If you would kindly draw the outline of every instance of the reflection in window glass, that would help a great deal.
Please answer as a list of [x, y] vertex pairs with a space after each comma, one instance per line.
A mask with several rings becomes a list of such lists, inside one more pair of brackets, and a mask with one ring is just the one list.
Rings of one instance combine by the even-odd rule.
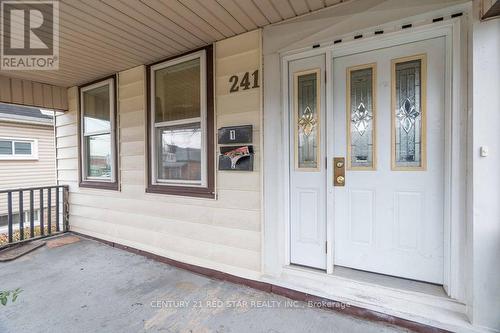
[[318, 72], [316, 72], [296, 76], [296, 106], [297, 136], [296, 140], [297, 150], [297, 167], [300, 169], [314, 169], [318, 168], [319, 127], [318, 106]]
[[206, 132], [205, 114], [206, 100], [202, 100], [205, 95], [201, 87], [207, 84], [205, 76], [205, 52], [201, 51], [185, 57], [158, 64], [152, 67], [151, 77], [153, 100], [152, 118], [154, 133], [152, 140], [154, 159], [151, 163], [154, 167], [152, 181], [158, 185], [169, 185], [180, 186], [184, 184], [197, 187], [206, 185], [206, 146], [205, 140]]
[[156, 127], [157, 167], [157, 178], [159, 181], [163, 180], [186, 181], [200, 183], [201, 179], [201, 127], [200, 123], [192, 123], [188, 124], [162, 127]]
[[15, 154], [18, 155], [31, 155], [32, 153], [32, 146], [30, 142], [15, 142], [14, 144], [15, 150]]
[[349, 72], [350, 89], [349, 102], [349, 125], [350, 131], [349, 135], [350, 154], [348, 157], [350, 162], [349, 166], [356, 168], [362, 167], [371, 168], [374, 166], [373, 161], [374, 122], [373, 101], [373, 67], [363, 68], [364, 69], [353, 70]]
[[110, 85], [106, 85], [83, 92], [84, 104], [84, 133], [93, 133], [107, 131], [109, 132], [111, 128], [110, 119], [110, 106], [109, 93]]
[[192, 60], [187, 61], [160, 69], [155, 71], [155, 123], [200, 117], [200, 57]]
[[84, 164], [82, 167], [82, 171], [83, 180], [100, 181], [108, 182], [115, 180], [115, 174], [113, 169], [115, 154], [113, 148], [114, 142], [112, 141], [114, 126], [113, 121], [114, 83], [113, 79], [108, 79], [87, 88], [82, 88], [81, 96], [82, 102], [82, 119], [83, 123], [82, 130], [83, 134], [82, 143], [82, 160]]
[[394, 113], [395, 133], [395, 167], [422, 167], [422, 117], [421, 96], [422, 88], [421, 75], [422, 59], [417, 59], [409, 61], [396, 63], [394, 76], [395, 82], [395, 99], [394, 103], [395, 107]]
[[87, 162], [87, 176], [90, 177], [110, 179], [111, 177], [111, 165], [112, 161], [111, 150], [111, 134], [102, 134], [98, 135], [89, 136], [85, 137], [86, 142]]

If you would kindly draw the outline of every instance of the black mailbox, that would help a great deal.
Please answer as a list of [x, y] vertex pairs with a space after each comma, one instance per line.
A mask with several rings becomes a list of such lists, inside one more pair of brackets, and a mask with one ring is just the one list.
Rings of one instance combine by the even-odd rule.
[[254, 153], [252, 144], [245, 146], [232, 146], [220, 147], [219, 164], [219, 170], [246, 171], [253, 171], [253, 167]]
[[237, 126], [223, 127], [218, 130], [218, 143], [221, 144], [249, 143], [253, 142], [252, 141], [252, 125], [243, 125], [241, 126]]

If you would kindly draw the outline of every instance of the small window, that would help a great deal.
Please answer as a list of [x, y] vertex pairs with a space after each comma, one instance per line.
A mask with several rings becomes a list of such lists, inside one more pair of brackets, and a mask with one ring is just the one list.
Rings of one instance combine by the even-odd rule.
[[0, 138], [0, 160], [34, 160], [38, 159], [37, 152], [37, 140], [33, 139], [15, 138]]
[[426, 112], [426, 54], [397, 59], [392, 60], [392, 104], [393, 108], [392, 121], [392, 170], [426, 170]]
[[80, 88], [80, 113], [81, 135], [80, 145], [81, 151], [80, 186], [113, 189], [118, 189], [117, 172], [115, 122], [116, 124], [115, 76], [81, 87]]
[[1, 140], [0, 143], [0, 155], [3, 155], [8, 156], [13, 155], [13, 151], [14, 151], [12, 147], [13, 143], [13, 141], [7, 140]]
[[[31, 213], [29, 210], [25, 210], [27, 211], [24, 211], [24, 222], [27, 226], [31, 221]], [[37, 210], [33, 210], [33, 220], [35, 224], [39, 224], [39, 209], [35, 209]]]
[[376, 64], [368, 64], [348, 68], [347, 73], [347, 122], [347, 168], [351, 170], [375, 170], [376, 165], [375, 160], [375, 128], [376, 114], [375, 109], [376, 89]]
[[14, 142], [14, 150], [16, 155], [31, 155], [32, 153], [32, 143], [30, 142]]
[[295, 157], [296, 162], [295, 168], [299, 171], [319, 171], [320, 141], [320, 90], [320, 69], [311, 70], [300, 72], [294, 74], [294, 106], [295, 120]]
[[213, 144], [213, 117], [212, 48], [208, 47], [202, 50], [149, 66], [149, 77], [150, 97], [149, 124], [148, 133], [150, 146], [149, 167], [149, 181], [148, 192], [205, 197], [213, 198], [214, 171]]

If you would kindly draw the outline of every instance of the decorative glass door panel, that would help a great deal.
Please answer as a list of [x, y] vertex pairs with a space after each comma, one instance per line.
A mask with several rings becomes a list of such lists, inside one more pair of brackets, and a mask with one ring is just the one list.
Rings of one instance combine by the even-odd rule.
[[295, 73], [294, 84], [294, 92], [295, 106], [294, 110], [295, 118], [296, 136], [295, 138], [296, 146], [295, 150], [296, 162], [295, 168], [302, 171], [317, 171], [319, 163], [320, 131], [319, 101], [320, 83], [319, 77], [321, 72], [318, 68], [311, 70]]
[[425, 170], [426, 166], [425, 152], [425, 132], [426, 128], [425, 119], [425, 101], [426, 81], [425, 77], [426, 59], [425, 54], [409, 57], [396, 59], [392, 61], [392, 96], [393, 114], [392, 118], [393, 122], [392, 145], [393, 152], [392, 161], [392, 170], [413, 170], [418, 169]]
[[355, 66], [347, 69], [347, 92], [346, 96], [347, 114], [347, 168], [353, 170], [371, 170], [375, 169], [375, 161], [374, 157], [375, 145], [375, 105], [374, 98], [376, 95], [376, 64], [369, 64], [367, 65]]

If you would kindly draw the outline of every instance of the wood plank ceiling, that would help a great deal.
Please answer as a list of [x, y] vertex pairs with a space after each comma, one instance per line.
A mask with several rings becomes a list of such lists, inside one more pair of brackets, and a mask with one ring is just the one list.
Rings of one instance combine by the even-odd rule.
[[146, 64], [200, 47], [216, 41], [295, 17], [343, 2], [343, 0], [61, 0], [59, 20], [60, 24], [60, 69], [56, 71], [4, 71], [0, 74], [66, 87], [78, 85], [142, 64]]

